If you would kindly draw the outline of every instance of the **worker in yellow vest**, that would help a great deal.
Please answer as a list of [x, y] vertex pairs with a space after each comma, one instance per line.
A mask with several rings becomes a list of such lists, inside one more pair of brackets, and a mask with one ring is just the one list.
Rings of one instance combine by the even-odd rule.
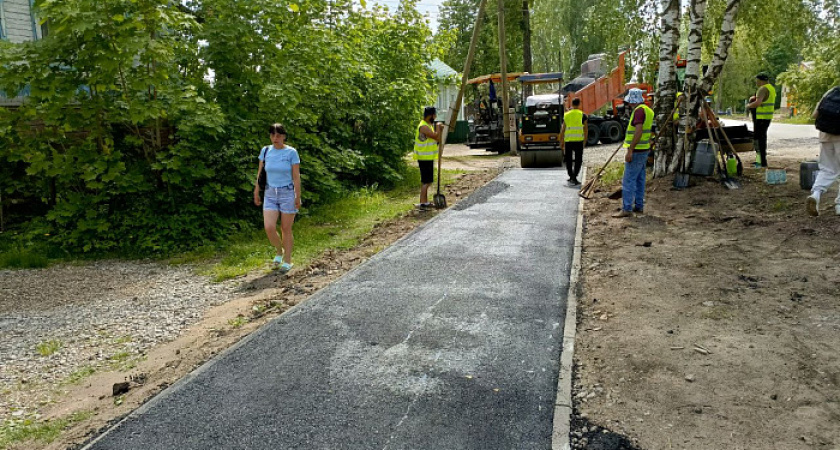
[[751, 98], [747, 108], [751, 109], [755, 109], [754, 127], [754, 135], [757, 142], [757, 151], [756, 165], [764, 168], [768, 167], [767, 158], [767, 132], [774, 114], [776, 95], [776, 91], [772, 84], [769, 83], [769, 76], [764, 73], [760, 73], [755, 78], [758, 89], [755, 95]]
[[434, 181], [434, 162], [438, 155], [438, 145], [441, 139], [442, 123], [434, 124], [436, 117], [436, 108], [432, 107], [426, 107], [423, 114], [423, 118], [416, 127], [414, 143], [414, 159], [418, 161], [421, 179], [420, 203], [415, 206], [421, 209], [431, 208], [434, 205], [428, 201], [428, 190], [430, 186]]
[[569, 178], [568, 185], [573, 187], [581, 184], [577, 178], [581, 169], [583, 152], [588, 136], [588, 116], [582, 112], [580, 108], [581, 102], [579, 98], [574, 98], [571, 104], [572, 108], [564, 114], [563, 122], [559, 139], [565, 158], [565, 162]]
[[680, 116], [679, 109], [680, 104], [682, 101], [683, 92], [677, 92], [674, 106], [675, 110], [673, 116], [674, 128], [676, 128], [676, 125], [679, 121]]
[[651, 147], [653, 122], [655, 114], [645, 103], [643, 91], [637, 88], [632, 88], [624, 100], [632, 109], [631, 119], [627, 129], [623, 146], [626, 150], [625, 159], [625, 169], [622, 184], [622, 211], [612, 217], [618, 218], [632, 217], [633, 213], [644, 214], [644, 200], [646, 184], [646, 164]]

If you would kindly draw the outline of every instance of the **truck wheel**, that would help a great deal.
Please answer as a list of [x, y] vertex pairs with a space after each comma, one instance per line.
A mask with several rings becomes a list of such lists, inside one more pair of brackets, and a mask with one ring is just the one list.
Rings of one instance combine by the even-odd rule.
[[601, 125], [600, 129], [601, 133], [600, 142], [606, 144], [617, 142], [622, 138], [622, 127], [618, 122], [614, 121], [607, 121], [602, 124]]
[[588, 124], [588, 138], [586, 142], [588, 146], [593, 146], [599, 143], [600, 136], [600, 130], [598, 126], [593, 124]]

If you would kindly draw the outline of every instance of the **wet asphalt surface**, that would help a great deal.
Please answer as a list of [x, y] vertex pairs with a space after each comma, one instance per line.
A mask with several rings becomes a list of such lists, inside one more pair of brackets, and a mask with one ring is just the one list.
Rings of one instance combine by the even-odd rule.
[[289, 312], [281, 316], [162, 393], [87, 447], [95, 450], [120, 449], [551, 449], [551, 433], [578, 201], [577, 190], [566, 188], [564, 169], [511, 170]]

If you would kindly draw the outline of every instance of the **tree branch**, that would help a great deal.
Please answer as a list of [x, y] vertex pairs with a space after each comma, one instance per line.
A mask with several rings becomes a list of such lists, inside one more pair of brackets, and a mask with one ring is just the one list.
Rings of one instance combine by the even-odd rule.
[[713, 87], [719, 76], [728, 57], [728, 54], [735, 34], [736, 18], [739, 8], [741, 0], [728, 0], [725, 13], [722, 24], [719, 42], [714, 57], [705, 74], [699, 87], [700, 93], [705, 96]]

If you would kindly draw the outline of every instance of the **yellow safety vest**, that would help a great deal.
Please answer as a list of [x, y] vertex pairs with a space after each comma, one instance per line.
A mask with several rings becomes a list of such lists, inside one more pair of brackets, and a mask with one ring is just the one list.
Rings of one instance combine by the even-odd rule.
[[568, 110], [564, 115], [565, 130], [564, 139], [565, 142], [580, 142], [584, 141], [583, 112], [577, 109]]
[[[679, 108], [677, 108], [674, 113], [673, 118], [673, 122], [678, 122], [680, 116], [679, 112]], [[679, 98], [684, 94], [682, 92], [678, 92], [676, 95], [675, 100], [675, 108], [679, 102]]]
[[636, 111], [641, 108], [645, 113], [645, 120], [643, 124], [643, 133], [634, 150], [647, 150], [651, 148], [651, 142], [652, 128], [655, 114], [651, 108], [644, 104], [642, 104], [635, 108], [631, 116], [631, 123], [628, 125], [623, 148], [629, 148], [634, 138], [635, 130], [636, 128], [632, 124], [633, 117], [635, 117]]
[[[776, 91], [774, 87], [769, 83], [766, 84], [761, 87], [767, 88], [768, 93], [768, 97], [756, 110], [756, 119], [761, 120], [772, 120], [773, 116], [776, 96]], [[759, 92], [761, 88], [756, 93], [756, 97], [758, 97]]]
[[438, 153], [438, 143], [426, 136], [421, 136], [420, 127], [427, 126], [432, 130], [432, 126], [428, 124], [425, 120], [421, 120], [416, 129], [414, 145], [414, 160], [436, 160]]

